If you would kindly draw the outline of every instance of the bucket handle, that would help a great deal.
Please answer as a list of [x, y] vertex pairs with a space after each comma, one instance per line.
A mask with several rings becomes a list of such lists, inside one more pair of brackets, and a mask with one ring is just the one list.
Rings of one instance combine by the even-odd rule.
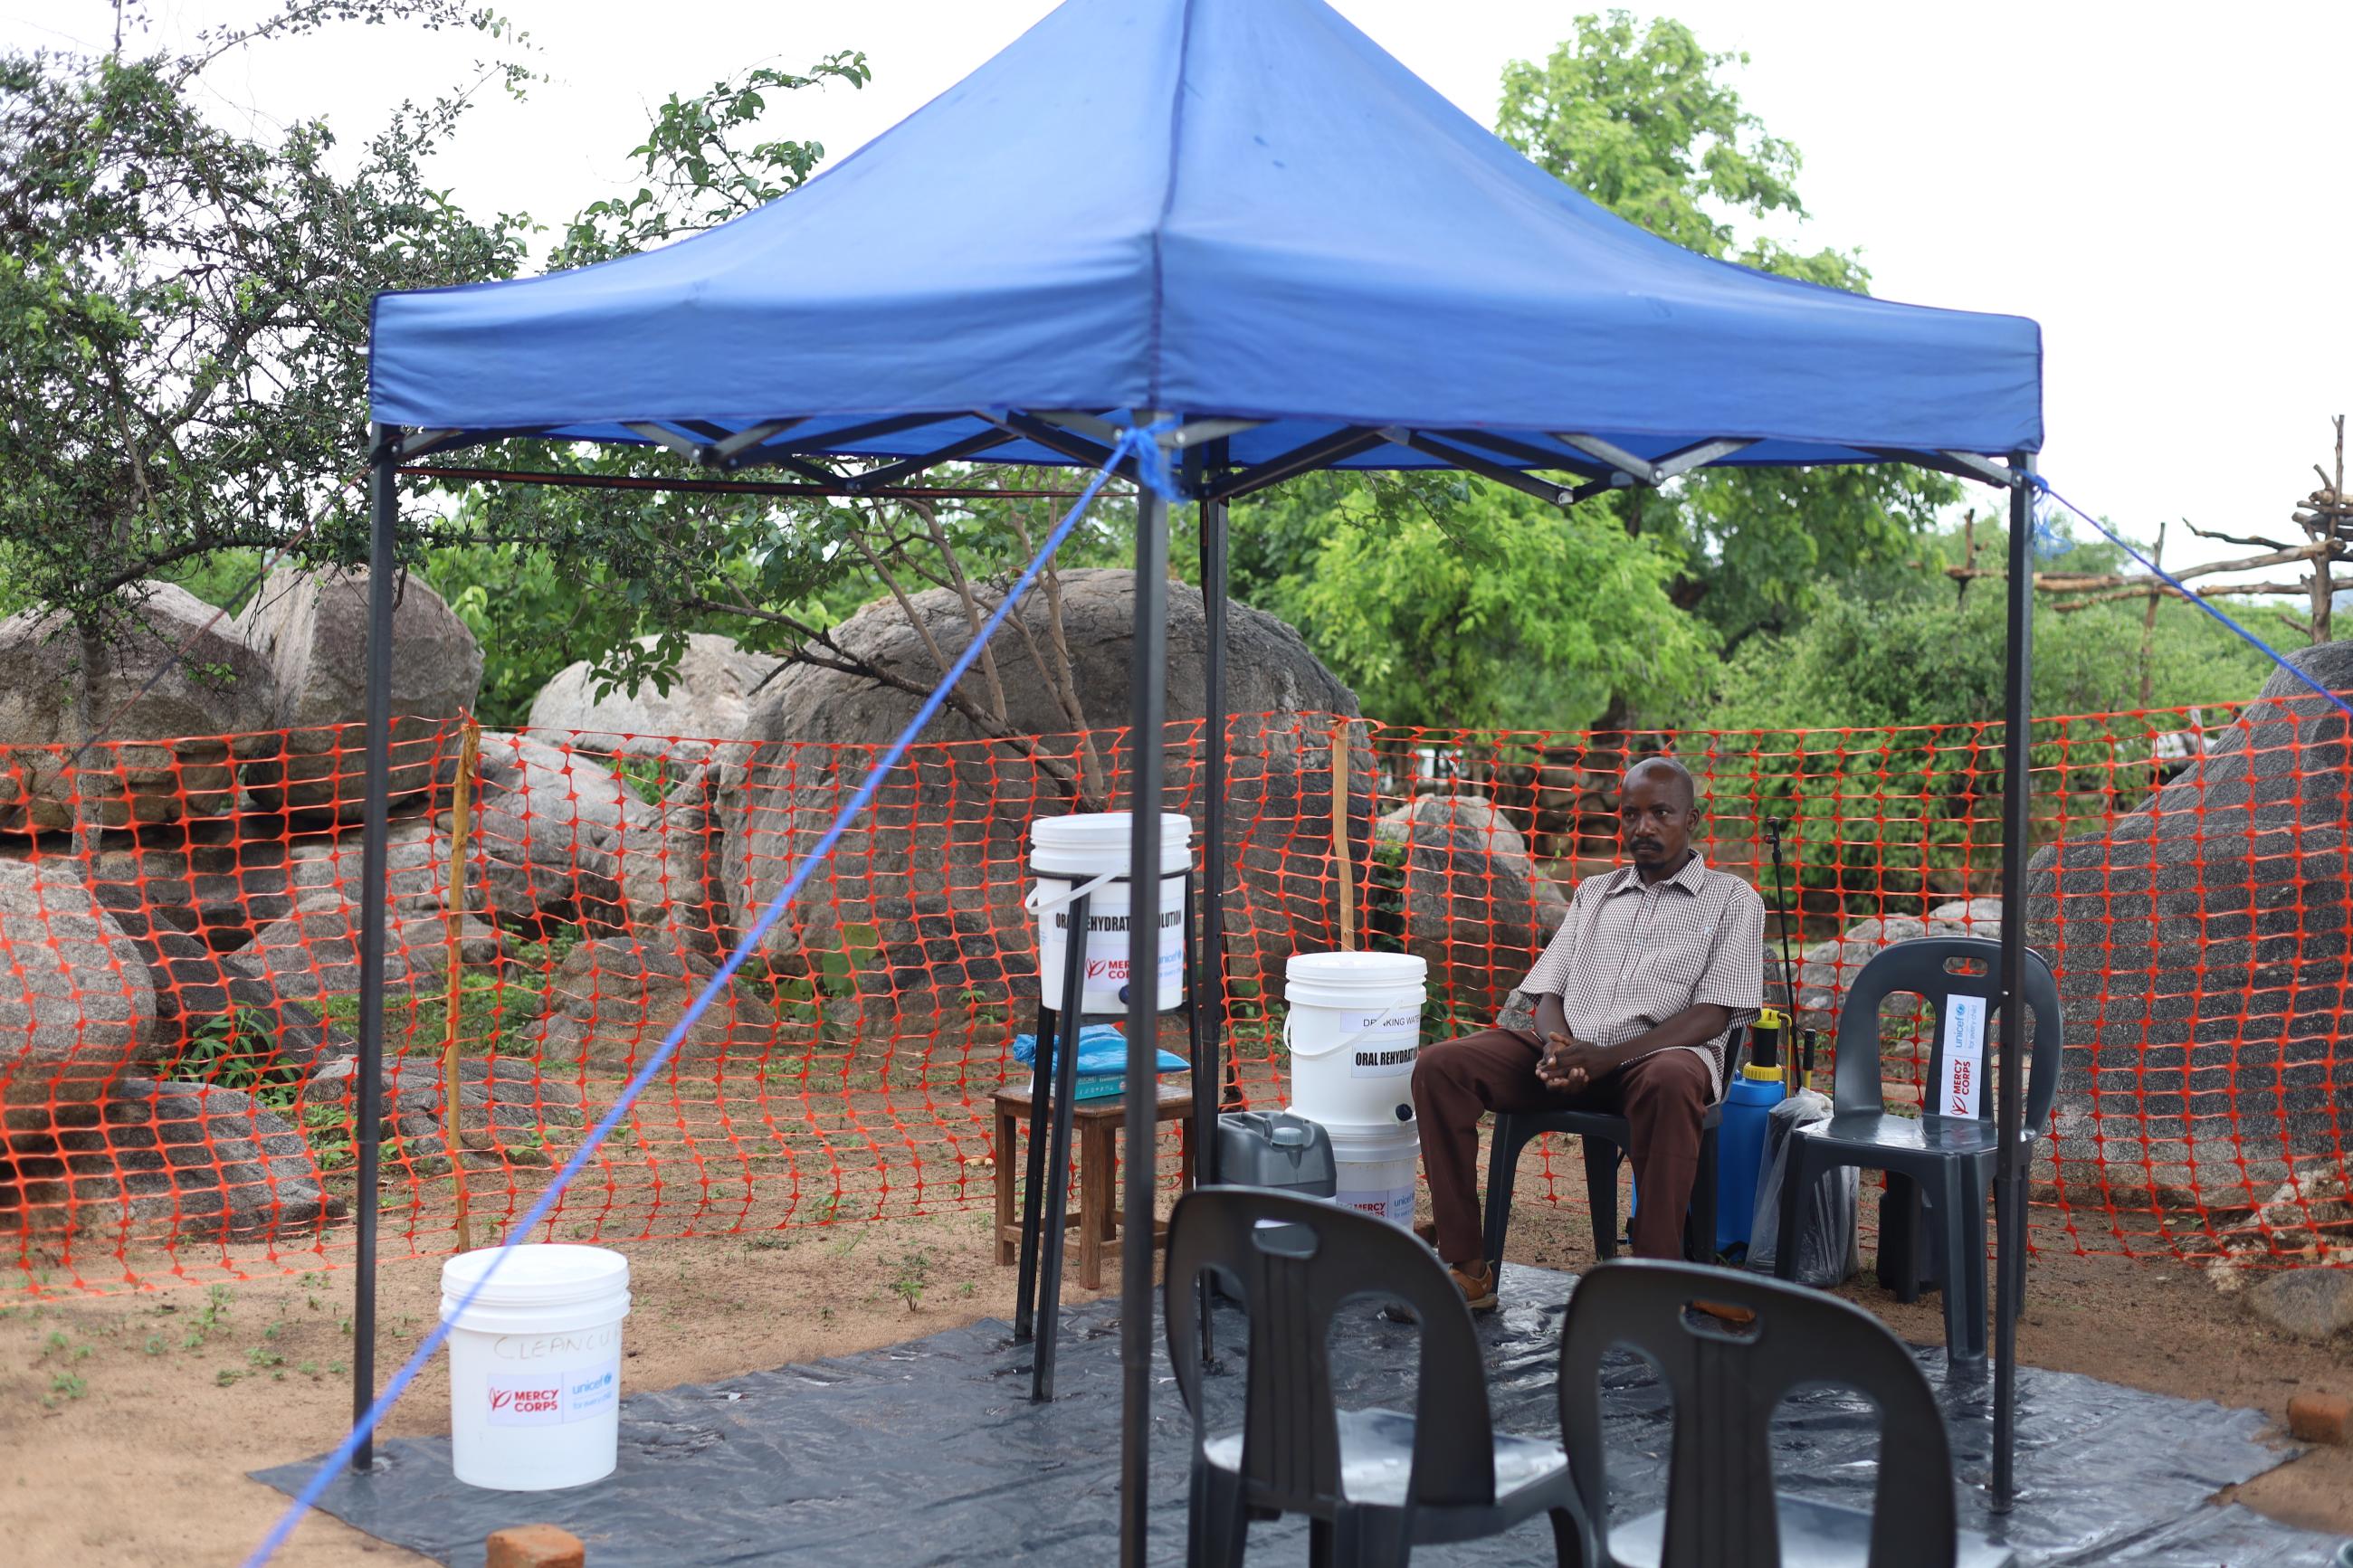
[[1049, 898], [1044, 895], [1042, 883], [1034, 883], [1024, 898], [1023, 906], [1026, 911], [1036, 914], [1060, 908], [1110, 882], [1124, 878], [1124, 871], [1112, 871], [1100, 874], [1090, 880], [1071, 885]]
[[1313, 1052], [1301, 1050], [1293, 1043], [1293, 1021], [1296, 1016], [1295, 1011], [1286, 1011], [1282, 1027], [1282, 1039], [1287, 1053], [1295, 1059], [1320, 1059], [1350, 1046], [1373, 1031], [1367, 1029], [1358, 1029], [1336, 1036], [1329, 1045]]

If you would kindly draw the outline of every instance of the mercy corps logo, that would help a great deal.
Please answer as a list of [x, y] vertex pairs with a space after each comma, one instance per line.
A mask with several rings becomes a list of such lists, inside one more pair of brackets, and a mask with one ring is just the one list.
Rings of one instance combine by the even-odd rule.
[[494, 1416], [543, 1416], [556, 1414], [560, 1407], [560, 1386], [552, 1384], [539, 1387], [519, 1388], [493, 1386], [488, 1390], [489, 1408]]

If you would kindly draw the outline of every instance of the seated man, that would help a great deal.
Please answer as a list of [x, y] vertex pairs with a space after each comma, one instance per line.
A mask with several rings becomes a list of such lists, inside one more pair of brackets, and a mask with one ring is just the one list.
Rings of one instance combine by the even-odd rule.
[[1484, 1258], [1476, 1170], [1479, 1120], [1484, 1112], [1590, 1108], [1627, 1118], [1638, 1204], [1630, 1232], [1636, 1257], [1675, 1258], [1696, 1170], [1703, 1113], [1723, 1092], [1728, 1037], [1763, 1005], [1764, 909], [1757, 890], [1738, 877], [1708, 869], [1689, 841], [1700, 815], [1691, 774], [1671, 757], [1650, 757], [1631, 767], [1621, 783], [1621, 836], [1631, 864], [1580, 882], [1560, 927], [1493, 1028], [1432, 1047], [1422, 1054], [1411, 1079], [1422, 1153], [1431, 1193], [1436, 1247], [1473, 1310], [1495, 1305], [1494, 1260]]

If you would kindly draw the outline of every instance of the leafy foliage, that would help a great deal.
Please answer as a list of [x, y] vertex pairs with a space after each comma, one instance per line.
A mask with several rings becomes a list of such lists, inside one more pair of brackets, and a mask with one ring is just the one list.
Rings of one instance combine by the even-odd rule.
[[[1864, 291], [1870, 277], [1854, 252], [1830, 248], [1802, 253], [1759, 232], [1740, 233], [1733, 218], [1802, 220], [1807, 215], [1797, 186], [1802, 161], [1794, 144], [1771, 135], [1726, 78], [1746, 57], [1704, 50], [1684, 25], [1662, 18], [1640, 26], [1627, 12], [1577, 17], [1575, 33], [1541, 65], [1520, 60], [1505, 67], [1497, 128], [1500, 135], [1556, 177], [1618, 215], [1695, 252], [1829, 288]], [[1662, 493], [1631, 492], [1606, 498], [1628, 530], [1669, 541], [1683, 555], [1675, 602], [1706, 620], [1732, 647], [1757, 632], [1792, 628], [1814, 609], [1822, 576], [1907, 553], [1909, 540], [1960, 493], [1955, 480], [1897, 466], [1815, 470], [1702, 470]]]
[[[1903, 568], [1856, 574], [1832, 585], [1820, 612], [1797, 633], [1755, 639], [1724, 668], [1708, 719], [1718, 728], [1772, 727], [1799, 713], [1809, 725], [1869, 727], [1969, 723], [1999, 717], [2003, 697], [2005, 611], [2000, 578], [1962, 588], [1942, 574], [1962, 555], [1957, 530], [1929, 535], [1916, 562]], [[2037, 713], [2126, 712], [2137, 707], [2145, 607], [2136, 602], [2103, 605], [2063, 615], [2037, 605], [2032, 707]], [[2216, 632], [2201, 611], [2170, 599], [2160, 604], [2148, 637], [2151, 706], [2164, 708], [2253, 694], [2269, 668], [2262, 655]], [[2078, 545], [2067, 566], [2091, 573], [2113, 570], [2122, 552], [2103, 542]], [[2275, 610], [2246, 610], [2266, 638], [2291, 641]], [[1978, 559], [2000, 560], [2006, 546], [2001, 531], [1979, 530]]]
[[[1820, 609], [1797, 632], [1751, 640], [1721, 671], [1704, 727], [1734, 731], [1807, 726], [1824, 732], [1765, 740], [1753, 763], [1757, 807], [1791, 817], [1812, 843], [1800, 879], [1820, 908], [1831, 888], [1844, 889], [1857, 913], [1893, 912], [1896, 900], [1953, 896], [1997, 863], [2000, 834], [1989, 829], [2005, 775], [1998, 726], [2003, 700], [2005, 609], [1999, 579], [1961, 590], [1941, 572], [1962, 553], [1956, 533], [1932, 535], [1915, 565], [1856, 573], [1825, 595]], [[2063, 615], [2042, 604], [2035, 610], [2034, 713], [2108, 715], [2038, 728], [2033, 755], [2038, 791], [2052, 808], [2087, 821], [2136, 805], [2157, 778], [2153, 749], [2158, 732], [2180, 727], [2170, 715], [2137, 716], [2145, 627], [2143, 605], [2115, 603]], [[2151, 705], [2166, 709], [2253, 693], [2268, 668], [2261, 655], [2217, 633], [2195, 607], [2168, 601], [2146, 630]], [[2120, 552], [2086, 543], [2069, 561], [2090, 573], [2111, 569]], [[2246, 611], [2267, 639], [2284, 636], [2278, 609]], [[2003, 539], [1980, 535], [1978, 549], [2000, 560]], [[1828, 837], [1806, 832], [1807, 823], [1846, 823]]]
[[300, 1067], [281, 1057], [272, 1020], [266, 1014], [241, 1006], [226, 1015], [206, 1020], [189, 1033], [177, 1055], [163, 1068], [163, 1078], [173, 1082], [195, 1083], [248, 1092], [258, 1103], [280, 1111], [294, 1104], [303, 1078]]
[[[523, 724], [536, 693], [560, 670], [579, 659], [625, 660], [631, 652], [644, 655], [632, 675], [666, 690], [684, 646], [684, 633], [727, 631], [756, 648], [768, 641], [733, 617], [710, 611], [658, 616], [642, 594], [632, 595], [616, 577], [613, 565], [568, 542], [560, 547], [470, 541], [429, 550], [423, 562], [423, 576], [474, 634], [485, 656], [478, 713], [483, 723], [505, 729]], [[668, 648], [638, 651], [633, 640], [658, 617], [681, 633]], [[479, 506], [497, 501], [488, 490], [475, 492], [459, 516], [462, 524], [475, 521]], [[712, 569], [724, 577], [723, 563]]]
[[1330, 480], [1261, 501], [1248, 513], [1250, 529], [1301, 541], [1293, 568], [1255, 590], [1261, 605], [1295, 621], [1318, 652], [1350, 679], [1365, 707], [1391, 722], [1461, 726], [1538, 724], [1572, 729], [1591, 722], [1616, 692], [1639, 691], [1654, 706], [1676, 704], [1699, 691], [1710, 636], [1669, 600], [1676, 557], [1653, 541], [1630, 536], [1604, 516], [1562, 511], [1487, 481], [1462, 481], [1451, 505], [1427, 510], [1401, 495]]
[[[1662, 17], [1641, 28], [1630, 13], [1577, 16], [1575, 33], [1541, 65], [1517, 60], [1505, 66], [1496, 130], [1499, 136], [1549, 172], [1613, 212], [1687, 249], [1719, 258], [1732, 254], [1737, 239], [1725, 211], [1805, 217], [1796, 184], [1802, 162], [1795, 145], [1770, 135], [1723, 77], [1727, 67], [1747, 64], [1747, 56], [1705, 51], [1684, 24]], [[1825, 250], [1789, 273], [1852, 289], [1862, 280], [1851, 257]], [[1752, 241], [1743, 259], [1776, 271], [1780, 254], [1760, 239]]]
[[[462, 1053], [530, 1058], [537, 1052], [533, 1034], [554, 997], [554, 975], [564, 960], [585, 937], [580, 926], [567, 924], [554, 928], [539, 940], [518, 942], [512, 947], [512, 964], [500, 969], [464, 968], [459, 975], [457, 1037]], [[448, 1032], [448, 998], [438, 983], [386, 1006], [386, 1037], [394, 1050], [427, 1059], [437, 1059]], [[354, 993], [322, 996], [317, 1006], [325, 1021], [348, 1028], [357, 1027], [358, 998]]]
[[[204, 117], [205, 68], [241, 46], [343, 21], [471, 28], [506, 52], [521, 45], [499, 17], [452, 0], [290, 0], [254, 26], [201, 34], [194, 53], [135, 58], [0, 53], [0, 568], [5, 608], [45, 606], [53, 637], [73, 637], [75, 728], [95, 737], [95, 694], [115, 650], [144, 620], [142, 582], [238, 549], [347, 560], [364, 554], [363, 509], [349, 484], [364, 453], [369, 300], [376, 291], [507, 276], [520, 261], [525, 219], [470, 220], [425, 179], [424, 163], [460, 119], [473, 90], [493, 81], [519, 92], [530, 75], [514, 60], [479, 61], [473, 86], [425, 105], [405, 102], [343, 174], [325, 121], [298, 121], [269, 143], [222, 131]], [[95, 830], [98, 792], [87, 792], [76, 835], [86, 848]]]
[[821, 142], [777, 139], [738, 146], [738, 135], [755, 129], [768, 110], [768, 95], [839, 81], [857, 89], [871, 79], [863, 52], [843, 50], [819, 61], [806, 73], [795, 74], [760, 66], [715, 83], [707, 93], [683, 100], [673, 94], [656, 112], [648, 138], [630, 153], [649, 182], [633, 195], [594, 203], [575, 218], [551, 261], [552, 268], [577, 267], [648, 249], [737, 217], [789, 193], [809, 179], [825, 153]]
[[[1487, 484], [1451, 475], [1326, 475], [1298, 481], [1238, 512], [1232, 564], [1237, 595], [1298, 622], [1314, 647], [1377, 713], [1398, 722], [1573, 728], [1638, 714], [1658, 722], [1675, 718], [1702, 689], [1698, 670], [1708, 654], [1805, 624], [1830, 579], [1905, 560], [1958, 487], [1947, 479], [1898, 468], [1697, 472], [1658, 490], [1619, 490], [1582, 503], [1560, 528], [1540, 524], [1536, 505]], [[1798, 150], [1767, 132], [1726, 79], [1741, 57], [1705, 51], [1682, 24], [1613, 14], [1577, 17], [1574, 35], [1541, 64], [1516, 61], [1504, 68], [1498, 133], [1544, 168], [1614, 213], [1693, 250], [1829, 287], [1861, 290], [1868, 275], [1851, 251], [1799, 252], [1736, 222], [1803, 219]]]
[[[357, 550], [359, 509], [334, 484], [363, 455], [368, 304], [375, 291], [509, 275], [520, 259], [523, 220], [470, 221], [425, 180], [423, 163], [461, 117], [471, 91], [402, 108], [341, 174], [334, 132], [324, 121], [298, 121], [269, 145], [216, 128], [200, 110], [203, 69], [232, 47], [346, 18], [471, 27], [504, 42], [504, 24], [450, 0], [353, 0], [290, 5], [256, 29], [208, 37], [195, 54], [132, 59], [10, 52], [0, 61], [0, 540], [16, 591], [108, 639], [136, 612], [117, 589], [229, 546], [269, 548], [301, 537], [309, 550], [349, 556]], [[521, 88], [521, 68], [480, 61], [481, 79]]]

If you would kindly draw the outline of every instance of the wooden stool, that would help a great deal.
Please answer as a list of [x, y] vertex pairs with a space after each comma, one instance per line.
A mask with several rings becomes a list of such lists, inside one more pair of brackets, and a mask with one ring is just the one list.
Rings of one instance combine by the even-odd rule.
[[[1126, 1117], [1124, 1097], [1075, 1100], [1072, 1106], [1078, 1170], [1076, 1205], [1065, 1221], [1079, 1235], [1079, 1281], [1084, 1289], [1102, 1289], [1104, 1262], [1120, 1257], [1120, 1205], [1115, 1177], [1116, 1144]], [[1028, 1085], [1002, 1086], [993, 1096], [995, 1121], [994, 1152], [997, 1264], [1016, 1265], [1022, 1227], [1016, 1197], [1016, 1154], [1029, 1121], [1031, 1096]], [[1176, 1082], [1159, 1082], [1155, 1123], [1178, 1122], [1180, 1138], [1180, 1188], [1188, 1190], [1194, 1183], [1194, 1152], [1189, 1128], [1194, 1098], [1180, 1074]], [[1166, 1236], [1166, 1223], [1155, 1224], [1155, 1241]]]

